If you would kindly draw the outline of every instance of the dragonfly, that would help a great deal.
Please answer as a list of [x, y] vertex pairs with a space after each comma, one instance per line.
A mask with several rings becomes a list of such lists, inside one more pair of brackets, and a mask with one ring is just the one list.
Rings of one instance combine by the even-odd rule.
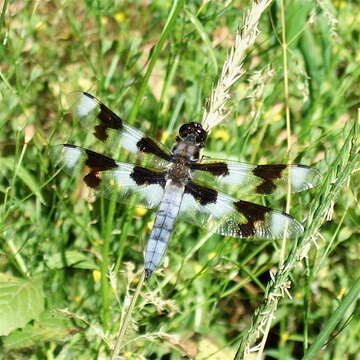
[[[115, 190], [119, 201], [129, 200], [131, 196], [135, 198], [135, 203], [150, 209], [158, 208], [155, 219], [146, 247], [144, 263], [145, 279], [149, 279], [156, 269], [160, 266], [178, 218], [189, 222], [221, 235], [239, 238], [275, 239], [284, 237], [293, 238], [302, 235], [303, 227], [295, 218], [284, 212], [233, 197], [217, 189], [222, 188], [240, 187], [253, 194], [267, 195], [288, 187], [289, 180], [292, 192], [299, 192], [310, 189], [319, 184], [321, 176], [317, 169], [301, 164], [276, 164], [256, 165], [234, 161], [228, 161], [201, 156], [208, 134], [200, 123], [196, 122], [185, 123], [180, 127], [174, 143], [170, 150], [127, 123], [94, 96], [86, 92], [78, 92], [73, 108], [74, 113], [87, 130], [92, 127], [94, 137], [116, 149], [121, 147], [143, 159], [150, 156], [147, 166], [141, 166], [136, 163], [119, 162], [110, 157], [73, 144], [60, 144], [60, 159], [63, 169], [72, 176], [83, 175], [83, 180], [89, 188], [100, 191], [106, 196], [111, 197]], [[205, 185], [210, 180], [214, 186]]]

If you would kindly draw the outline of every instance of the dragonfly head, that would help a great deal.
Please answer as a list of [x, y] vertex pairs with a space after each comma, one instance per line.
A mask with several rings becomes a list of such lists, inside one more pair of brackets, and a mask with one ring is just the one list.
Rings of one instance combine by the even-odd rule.
[[179, 140], [182, 140], [187, 141], [195, 145], [202, 147], [204, 146], [207, 135], [207, 133], [203, 128], [201, 124], [196, 122], [192, 122], [184, 124], [180, 127], [179, 132]]

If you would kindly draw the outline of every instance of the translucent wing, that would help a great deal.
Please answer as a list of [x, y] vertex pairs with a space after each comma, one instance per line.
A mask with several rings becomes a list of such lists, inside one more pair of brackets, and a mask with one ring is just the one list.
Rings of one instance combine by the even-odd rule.
[[156, 171], [127, 163], [118, 162], [108, 157], [84, 148], [69, 144], [55, 146], [55, 150], [64, 170], [72, 176], [79, 176], [83, 174], [83, 181], [92, 189], [102, 191], [105, 197], [111, 197], [113, 192], [116, 191], [118, 195], [117, 200], [122, 201], [134, 193], [136, 199], [136, 203], [144, 206], [148, 208], [154, 208], [160, 203], [163, 193], [165, 185], [165, 173], [161, 171]]
[[264, 206], [241, 200], [237, 200], [227, 195], [192, 182], [190, 182], [186, 187], [180, 211], [180, 217], [189, 222], [222, 235], [242, 238], [251, 237], [270, 239], [281, 238], [285, 233], [290, 239], [300, 235], [303, 231], [302, 225], [290, 215]]
[[287, 165], [282, 164], [266, 165], [253, 165], [240, 162], [215, 160], [211, 162], [197, 163], [191, 165], [192, 169], [195, 170], [194, 179], [204, 182], [209, 182], [210, 178], [214, 180], [220, 185], [233, 186], [239, 186], [248, 193], [265, 195], [280, 191], [286, 192], [289, 176], [291, 180], [291, 190], [294, 192], [300, 192], [311, 188], [319, 184], [321, 177], [320, 173], [314, 168], [304, 165], [299, 164]]
[[132, 153], [145, 153], [154, 155], [163, 160], [170, 161], [170, 156], [168, 152], [164, 150], [152, 139], [139, 130], [127, 124], [117, 115], [99, 100], [92, 95], [86, 92], [76, 92], [71, 94], [70, 101], [72, 104], [72, 110], [75, 116], [79, 118], [82, 124], [87, 128], [93, 128], [93, 133], [95, 137], [105, 143], [109, 143], [113, 146], [119, 144], [128, 151]]

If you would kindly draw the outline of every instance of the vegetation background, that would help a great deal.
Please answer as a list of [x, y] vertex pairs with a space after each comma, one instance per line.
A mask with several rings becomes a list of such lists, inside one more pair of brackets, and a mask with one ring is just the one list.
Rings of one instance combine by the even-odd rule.
[[[154, 49], [169, 17], [171, 1], [81, 1], [65, 0], [37, 1], [3, 0], [0, 10], [0, 224], [1, 228], [0, 319], [1, 340], [0, 359], [108, 359], [122, 317], [142, 270], [144, 245], [155, 213], [105, 200], [88, 193], [81, 183], [58, 171], [57, 159], [48, 152], [49, 145], [67, 142], [101, 151], [100, 147], [69, 113], [65, 95], [77, 89], [93, 92], [121, 116], [159, 140], [171, 145], [179, 125], [187, 121], [200, 121], [206, 103], [251, 1], [177, 1], [181, 9], [168, 29], [161, 51], [154, 58]], [[264, 354], [268, 359], [299, 359], [308, 351], [333, 314], [341, 315], [328, 337], [322, 340], [324, 348], [310, 358], [325, 359], [360, 359], [360, 313], [356, 297], [344, 302], [351, 288], [359, 294], [359, 160], [359, 143], [356, 126], [360, 92], [360, 11], [358, 1], [295, 0], [273, 2], [261, 18], [257, 43], [249, 49], [243, 65], [246, 72], [232, 89], [228, 117], [212, 131], [207, 147], [208, 154], [221, 158], [231, 158], [254, 163], [283, 163], [289, 161], [313, 165], [321, 171], [325, 181], [315, 189], [292, 197], [290, 213], [307, 225], [311, 248], [291, 271], [291, 298], [284, 296], [269, 329]], [[232, 359], [264, 296], [270, 271], [277, 272], [280, 241], [246, 241], [209, 234], [205, 231], [179, 222], [173, 235], [162, 269], [142, 288], [121, 353], [124, 359]], [[281, 209], [285, 208], [286, 194], [256, 199], [240, 192], [236, 196]], [[290, 153], [288, 149], [285, 115], [286, 101], [290, 109], [291, 132]], [[284, 72], [282, 37], [285, 28], [287, 39], [288, 71]], [[144, 78], [150, 59], [155, 61], [151, 77]], [[289, 81], [289, 95], [284, 94], [284, 78]], [[288, 242], [287, 255], [298, 245]], [[120, 149], [111, 149], [106, 155], [116, 156]], [[281, 21], [281, 8], [285, 15], [285, 23]], [[137, 99], [140, 89], [145, 95]]]

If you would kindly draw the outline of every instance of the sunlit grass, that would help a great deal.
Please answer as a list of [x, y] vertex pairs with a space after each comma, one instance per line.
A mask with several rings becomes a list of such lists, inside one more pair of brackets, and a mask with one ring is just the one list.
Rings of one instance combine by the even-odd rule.
[[[171, 2], [81, 2], [67, 1], [39, 2], [5, 1], [0, 10], [0, 173], [1, 285], [10, 282], [9, 277], [42, 281], [46, 310], [22, 330], [14, 330], [2, 338], [1, 352], [10, 357], [83, 359], [109, 357], [132, 294], [140, 278], [143, 262], [143, 249], [150, 231], [154, 213], [91, 196], [82, 185], [57, 172], [56, 159], [49, 157], [48, 145], [69, 142], [124, 159], [133, 160], [120, 149], [103, 149], [68, 112], [65, 96], [72, 91], [81, 89], [93, 92], [120, 115], [170, 147], [179, 125], [187, 121], [201, 121], [204, 108], [235, 35], [250, 1], [227, 4], [220, 2], [186, 3], [165, 33], [165, 26], [171, 6]], [[289, 212], [305, 224], [305, 235], [295, 243], [288, 241], [285, 251], [285, 265], [290, 263], [291, 299], [286, 296], [277, 305], [276, 317], [270, 324], [265, 353], [275, 358], [302, 358], [311, 344], [327, 346], [312, 358], [341, 359], [356, 356], [360, 339], [355, 310], [356, 300], [345, 298], [359, 277], [359, 137], [356, 129], [360, 71], [359, 14], [356, 2], [326, 2], [284, 1], [288, 54], [290, 129], [286, 130], [283, 58], [281, 39], [280, 2], [275, 2], [260, 21], [260, 34], [244, 60], [244, 74], [231, 90], [228, 118], [212, 131], [205, 151], [216, 157], [263, 163], [295, 162], [313, 165], [321, 171], [324, 181], [316, 189], [292, 196]], [[244, 241], [210, 234], [189, 224], [178, 222], [161, 269], [143, 286], [131, 317], [123, 348], [125, 358], [178, 359], [185, 355], [191, 358], [233, 359], [239, 348], [239, 340], [252, 338], [264, 329], [259, 312], [273, 311], [265, 299], [274, 298], [275, 290], [284, 291], [284, 286], [275, 289], [268, 273], [278, 271], [281, 242]], [[235, 196], [283, 210], [286, 205], [286, 196], [251, 197], [239, 191]], [[334, 312], [342, 320], [333, 327]], [[323, 328], [327, 338], [316, 337]], [[0, 298], [5, 295], [0, 286]]]

